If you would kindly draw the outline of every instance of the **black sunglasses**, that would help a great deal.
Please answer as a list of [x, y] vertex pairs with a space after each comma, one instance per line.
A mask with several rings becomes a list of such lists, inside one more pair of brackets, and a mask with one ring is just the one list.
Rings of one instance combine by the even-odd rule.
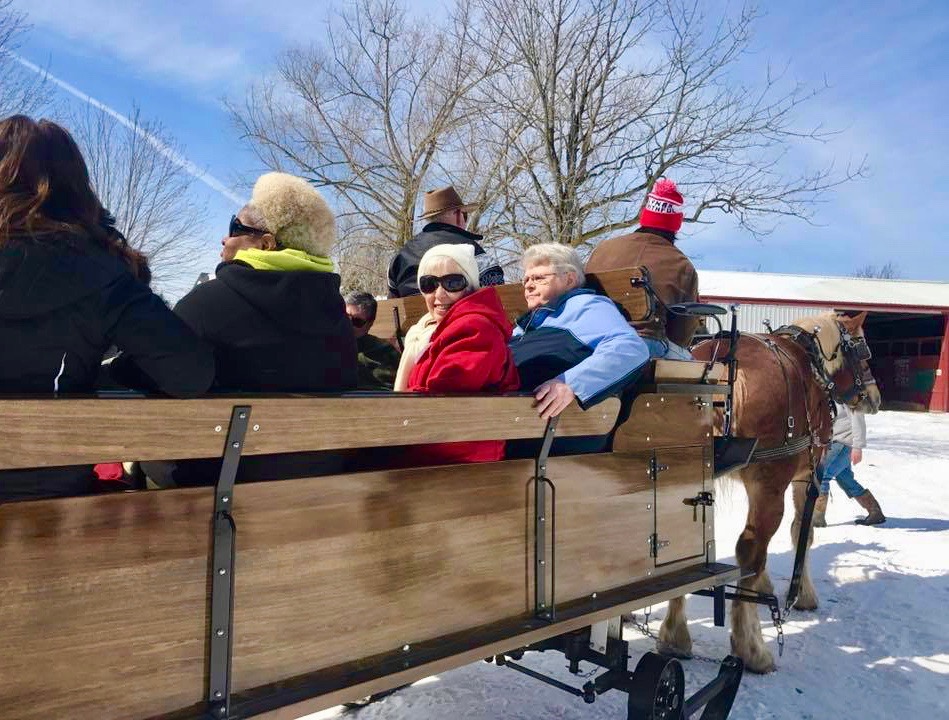
[[361, 318], [354, 316], [350, 316], [351, 324], [356, 328], [361, 328], [371, 321]]
[[449, 274], [439, 277], [430, 275], [426, 275], [419, 277], [418, 283], [420, 291], [424, 294], [430, 294], [435, 292], [439, 285], [448, 292], [459, 292], [465, 290], [468, 286], [468, 280], [463, 274]]
[[236, 215], [233, 215], [230, 221], [228, 232], [228, 237], [235, 237], [245, 235], [252, 235], [259, 236], [268, 234], [268, 231], [248, 226], [240, 222]]

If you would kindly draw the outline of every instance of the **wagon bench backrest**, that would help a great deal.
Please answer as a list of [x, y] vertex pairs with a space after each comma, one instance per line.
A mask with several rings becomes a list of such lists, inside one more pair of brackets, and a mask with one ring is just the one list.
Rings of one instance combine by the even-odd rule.
[[[191, 400], [143, 399], [0, 399], [0, 419], [4, 428], [4, 441], [0, 445], [0, 469], [44, 467], [130, 460], [156, 460], [187, 457], [221, 457], [233, 407], [248, 404], [251, 408], [243, 455], [380, 447], [405, 444], [541, 437], [545, 428], [527, 396], [487, 397], [362, 396], [354, 394], [331, 397], [219, 397]], [[609, 400], [587, 414], [574, 407], [563, 414], [557, 436], [577, 436], [609, 433], [618, 412], [618, 400]]]
[[[638, 267], [587, 275], [587, 285], [608, 296], [624, 309], [630, 321], [642, 321], [651, 318], [654, 311], [654, 303], [644, 284], [648, 282], [648, 270]], [[416, 323], [426, 311], [424, 299], [419, 295], [380, 301], [372, 333], [378, 337], [391, 338], [396, 335], [396, 316], [398, 320], [400, 334], [404, 335], [412, 325]], [[523, 287], [520, 283], [509, 283], [496, 288], [509, 319], [513, 323], [527, 311]]]

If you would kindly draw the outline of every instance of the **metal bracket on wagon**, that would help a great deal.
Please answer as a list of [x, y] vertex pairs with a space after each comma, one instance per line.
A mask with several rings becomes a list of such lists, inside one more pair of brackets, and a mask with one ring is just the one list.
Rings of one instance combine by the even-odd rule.
[[209, 654], [208, 659], [208, 692], [207, 699], [209, 716], [216, 719], [230, 717], [234, 576], [236, 551], [235, 544], [236, 527], [232, 515], [234, 486], [251, 410], [251, 406], [234, 406], [225, 444], [219, 478], [215, 490], [215, 503], [212, 519], [213, 540], [211, 574]]
[[579, 688], [543, 674], [512, 660], [522, 660], [524, 650], [495, 656], [495, 664], [517, 671], [591, 703], [600, 695], [612, 689], [627, 693], [627, 720], [688, 720], [704, 708], [700, 720], [726, 720], [734, 702], [744, 670], [743, 660], [729, 655], [720, 662], [718, 675], [690, 697], [685, 698], [685, 677], [680, 661], [647, 651], [640, 659], [634, 671], [628, 671], [629, 643], [618, 637], [609, 637], [605, 654], [592, 649], [590, 641], [592, 628], [588, 627], [531, 645], [525, 649], [542, 652], [548, 650], [563, 652], [569, 662], [569, 672], [580, 675], [580, 662], [587, 662], [607, 670]]
[[[535, 535], [534, 539], [535, 561], [534, 571], [535, 587], [535, 616], [554, 622], [555, 619], [556, 547], [556, 525], [555, 521], [556, 501], [556, 487], [546, 476], [547, 461], [555, 435], [559, 417], [553, 417], [547, 422], [541, 448], [535, 462], [534, 484], [535, 490]], [[550, 571], [550, 592], [548, 597], [546, 579], [548, 567]], [[550, 527], [550, 551], [547, 550], [547, 527]], [[550, 489], [550, 510], [547, 509], [547, 489]]]

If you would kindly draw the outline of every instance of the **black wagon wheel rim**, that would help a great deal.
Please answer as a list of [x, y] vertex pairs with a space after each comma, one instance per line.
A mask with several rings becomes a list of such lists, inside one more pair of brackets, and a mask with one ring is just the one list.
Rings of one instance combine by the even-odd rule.
[[629, 686], [628, 720], [680, 720], [684, 701], [684, 673], [681, 665], [678, 661], [650, 652], [643, 655], [634, 673], [631, 674]]
[[679, 667], [674, 663], [670, 663], [663, 668], [656, 686], [653, 702], [653, 720], [671, 720], [680, 717], [684, 690], [683, 678], [679, 677]]

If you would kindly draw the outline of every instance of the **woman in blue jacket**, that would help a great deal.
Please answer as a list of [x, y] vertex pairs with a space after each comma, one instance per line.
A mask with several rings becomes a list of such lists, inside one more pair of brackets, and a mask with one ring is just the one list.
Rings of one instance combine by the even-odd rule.
[[608, 397], [619, 394], [634, 381], [649, 358], [648, 348], [611, 300], [583, 287], [585, 280], [581, 262], [575, 250], [565, 245], [547, 243], [531, 246], [524, 254], [524, 290], [528, 311], [516, 324], [510, 345], [522, 382], [522, 389], [534, 392], [541, 418], [548, 419], [561, 413], [575, 399], [584, 410]]

